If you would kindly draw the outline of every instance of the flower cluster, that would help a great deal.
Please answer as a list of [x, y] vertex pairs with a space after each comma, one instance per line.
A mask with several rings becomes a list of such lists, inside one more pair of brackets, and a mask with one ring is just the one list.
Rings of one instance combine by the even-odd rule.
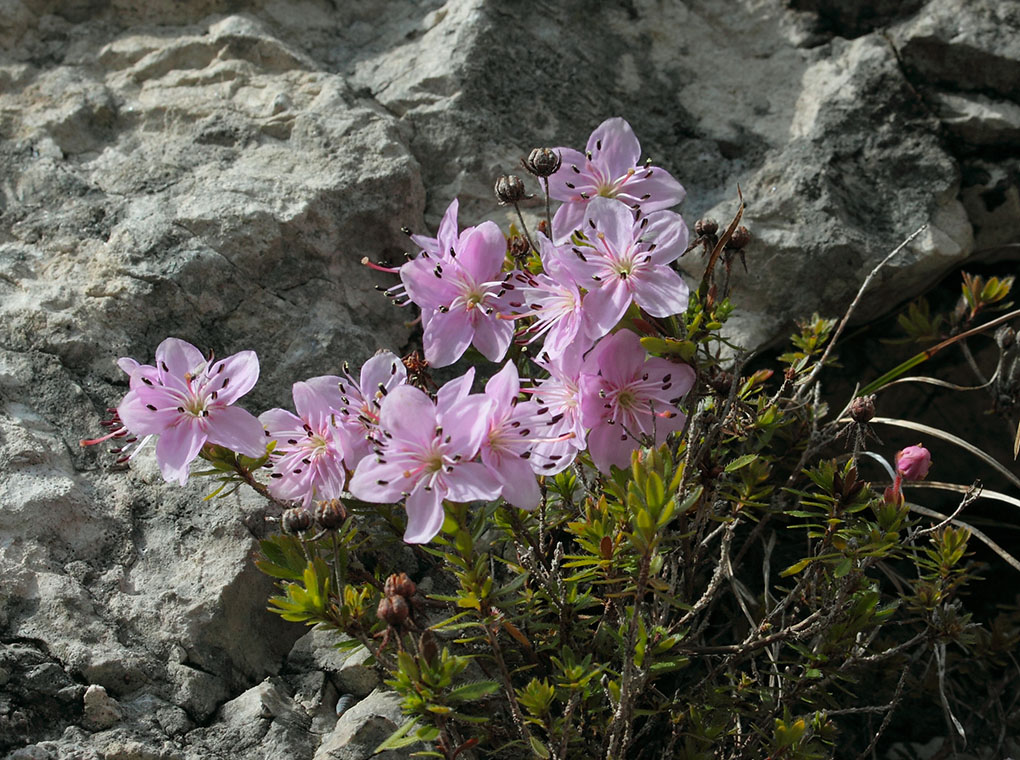
[[[450, 204], [435, 238], [413, 235], [419, 254], [395, 270], [401, 282], [387, 292], [400, 303], [414, 303], [421, 311], [425, 360], [436, 368], [456, 363], [471, 345], [492, 362], [503, 362], [512, 345], [537, 344], [533, 362], [508, 361], [485, 383], [484, 392], [473, 392], [474, 369], [447, 383], [433, 395], [409, 383], [405, 365], [393, 353], [381, 352], [364, 364], [358, 377], [325, 375], [293, 384], [294, 411], [271, 409], [256, 417], [232, 404], [251, 389], [258, 376], [258, 360], [250, 350], [213, 363], [190, 344], [170, 337], [158, 347], [154, 366], [123, 358], [119, 365], [130, 375], [130, 391], [117, 409], [121, 426], [111, 435], [157, 436], [156, 456], [165, 479], [183, 483], [205, 444], [215, 444], [259, 461], [268, 472], [267, 490], [277, 499], [311, 509], [315, 503], [351, 496], [371, 503], [403, 503], [407, 514], [406, 542], [431, 541], [444, 521], [443, 503], [501, 499], [518, 508], [532, 510], [541, 502], [540, 477], [560, 473], [583, 451], [601, 473], [628, 463], [634, 448], [659, 443], [685, 423], [679, 407], [696, 377], [690, 365], [647, 355], [636, 333], [620, 325], [629, 313], [664, 319], [687, 309], [688, 287], [672, 265], [688, 248], [688, 229], [680, 215], [667, 209], [683, 199], [684, 190], [664, 169], [638, 164], [641, 149], [628, 123], [615, 117], [594, 130], [585, 152], [556, 148], [548, 179], [550, 197], [564, 201], [530, 257], [508, 257], [508, 241], [493, 221], [459, 230], [457, 200]], [[529, 368], [524, 381], [517, 366]]]

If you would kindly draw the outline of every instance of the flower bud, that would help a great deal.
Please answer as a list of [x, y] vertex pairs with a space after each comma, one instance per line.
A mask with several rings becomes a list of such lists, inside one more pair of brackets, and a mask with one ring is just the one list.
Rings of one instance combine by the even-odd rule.
[[410, 580], [406, 573], [402, 572], [398, 574], [391, 574], [387, 579], [384, 586], [384, 593], [388, 596], [398, 596], [410, 598], [416, 593], [416, 584]]
[[866, 424], [875, 416], [875, 395], [855, 397], [851, 403], [849, 413], [851, 418], [858, 424]]
[[751, 241], [751, 234], [747, 227], [740, 226], [735, 229], [725, 247], [735, 250], [741, 250]]
[[330, 499], [332, 500], [318, 502], [315, 512], [315, 517], [316, 521], [323, 529], [330, 530], [335, 530], [340, 528], [346, 520], [348, 516], [347, 510], [339, 499]]
[[396, 626], [400, 625], [409, 618], [410, 609], [406, 600], [401, 596], [388, 596], [381, 599], [377, 608], [377, 616], [388, 624]]
[[282, 525], [285, 532], [292, 534], [298, 534], [307, 530], [312, 525], [312, 518], [309, 512], [301, 507], [286, 510], [282, 516]]
[[527, 159], [522, 160], [524, 167], [533, 174], [539, 177], [548, 177], [555, 173], [561, 166], [561, 156], [549, 148], [535, 148], [529, 155]]
[[931, 463], [931, 456], [929, 451], [920, 444], [905, 448], [896, 454], [895, 459], [897, 472], [906, 480], [921, 480], [927, 476]]
[[715, 235], [718, 230], [718, 222], [712, 218], [706, 217], [696, 221], [695, 226], [695, 232], [698, 237], [712, 236]]
[[498, 178], [494, 188], [497, 198], [502, 205], [511, 204], [515, 204], [526, 197], [526, 190], [523, 181], [516, 175], [505, 175]]

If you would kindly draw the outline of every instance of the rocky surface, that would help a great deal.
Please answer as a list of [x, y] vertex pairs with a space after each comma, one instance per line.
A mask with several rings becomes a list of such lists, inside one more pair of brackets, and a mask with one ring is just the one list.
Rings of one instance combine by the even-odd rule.
[[[535, 144], [582, 146], [591, 129], [610, 114], [632, 122], [646, 152], [688, 187], [684, 216], [730, 218], [742, 188], [754, 237], [746, 272], [734, 269], [739, 337], [751, 346], [777, 339], [805, 312], [840, 313], [874, 263], [923, 223], [930, 227], [883, 273], [862, 314], [873, 315], [910, 297], [973, 252], [1014, 256], [1020, 236], [1020, 9], [997, 0], [834, 3], [824, 0], [598, 4], [438, 0], [365, 3], [322, 0], [73, 0], [0, 0], [0, 573], [0, 758], [362, 758], [393, 726], [399, 714], [370, 669], [264, 612], [270, 585], [249, 562], [262, 525], [262, 504], [247, 496], [202, 502], [203, 484], [169, 489], [144, 455], [125, 473], [77, 441], [95, 434], [100, 413], [126, 391], [117, 356], [148, 359], [159, 339], [174, 334], [222, 355], [253, 347], [262, 358], [262, 383], [246, 400], [251, 410], [287, 403], [291, 381], [362, 361], [378, 347], [402, 349], [411, 335], [400, 313], [371, 289], [382, 280], [359, 264], [362, 257], [396, 262], [405, 246], [401, 225], [426, 230], [458, 194], [464, 222], [507, 218], [490, 199], [492, 181]], [[346, 692], [364, 698], [337, 720], [335, 703]]]

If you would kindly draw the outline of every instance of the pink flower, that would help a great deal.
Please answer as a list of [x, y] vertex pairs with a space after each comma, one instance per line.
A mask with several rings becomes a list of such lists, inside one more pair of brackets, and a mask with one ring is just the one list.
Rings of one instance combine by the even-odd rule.
[[460, 502], [495, 499], [502, 487], [483, 464], [473, 461], [486, 434], [490, 401], [481, 395], [467, 395], [474, 371], [441, 387], [435, 403], [422, 391], [410, 385], [401, 385], [389, 392], [381, 402], [375, 453], [361, 460], [348, 486], [357, 498], [376, 503], [395, 503], [404, 497], [408, 518], [404, 539], [407, 543], [426, 543], [438, 533], [444, 520], [443, 499]]
[[544, 440], [536, 443], [531, 459], [533, 469], [542, 474], [554, 474], [566, 468], [574, 459], [579, 450], [583, 450], [586, 445], [587, 432], [581, 421], [580, 373], [583, 351], [568, 351], [555, 359], [545, 356], [535, 362], [549, 373], [549, 377], [536, 381], [534, 387], [525, 389], [525, 393], [531, 393], [539, 408], [548, 410], [548, 417], [543, 435]]
[[529, 344], [544, 336], [542, 351], [553, 359], [557, 358], [570, 349], [582, 353], [592, 346], [595, 338], [589, 335], [596, 329], [587, 324], [586, 313], [583, 308], [583, 296], [578, 283], [568, 268], [561, 263], [562, 256], [546, 237], [540, 237], [544, 274], [516, 273], [511, 284], [515, 291], [508, 299], [509, 308], [520, 311], [515, 318], [531, 318], [535, 321], [522, 331], [523, 337]]
[[259, 457], [265, 454], [265, 436], [261, 423], [247, 411], [231, 405], [253, 387], [259, 376], [258, 358], [253, 351], [244, 351], [212, 364], [191, 343], [168, 337], [157, 347], [155, 366], [138, 364], [130, 360], [121, 360], [120, 366], [131, 371], [130, 390], [118, 407], [117, 412], [125, 427], [137, 436], [159, 436], [156, 446], [156, 455], [163, 477], [168, 481], [176, 480], [183, 485], [189, 477], [188, 466], [207, 442], [222, 446], [249, 457]]
[[663, 443], [668, 433], [682, 429], [686, 417], [675, 408], [681, 399], [693, 386], [695, 374], [690, 365], [676, 364], [660, 358], [648, 357], [637, 335], [627, 330], [621, 330], [599, 342], [585, 360], [580, 377], [582, 422], [590, 431], [588, 438], [589, 454], [600, 471], [608, 474], [611, 464], [623, 468], [629, 463], [631, 451], [647, 442]]
[[633, 209], [640, 209], [645, 213], [669, 208], [681, 202], [685, 196], [684, 188], [661, 167], [638, 165], [641, 153], [640, 145], [629, 124], [620, 117], [607, 119], [590, 135], [585, 154], [570, 148], [556, 148], [562, 159], [561, 168], [549, 178], [550, 197], [565, 202], [556, 212], [553, 222], [556, 243], [568, 239], [575, 230], [581, 228], [585, 206], [591, 200], [598, 197], [617, 199]]
[[906, 480], [920, 480], [926, 478], [931, 465], [931, 454], [922, 444], [907, 447], [897, 453], [895, 459], [897, 472]]
[[568, 249], [573, 253], [561, 254], [560, 261], [580, 283], [590, 290], [584, 297], [584, 308], [590, 333], [595, 339], [613, 330], [633, 301], [652, 316], [666, 317], [683, 312], [687, 306], [689, 289], [679, 274], [668, 266], [686, 250], [688, 232], [682, 218], [673, 212], [659, 211], [635, 221], [633, 214], [622, 203], [604, 198], [594, 198], [584, 210], [584, 244]]
[[506, 253], [506, 241], [495, 222], [486, 222], [481, 225], [463, 230], [448, 257], [439, 260], [424, 253], [401, 267], [400, 276], [408, 297], [422, 309], [424, 332], [423, 342], [426, 360], [434, 367], [448, 366], [458, 360], [472, 343], [490, 361], [499, 361], [506, 352], [513, 334], [513, 326], [503, 316], [507, 310], [502, 300], [504, 277], [502, 269]]
[[340, 379], [335, 376], [322, 376], [293, 384], [293, 393], [296, 415], [283, 409], [271, 409], [260, 415], [259, 419], [266, 429], [264, 434], [277, 443], [270, 457], [272, 465], [269, 489], [279, 499], [300, 501], [305, 508], [309, 508], [313, 501], [337, 498], [342, 494], [346, 478], [341, 430], [335, 423], [332, 408], [338, 395], [337, 386]]
[[509, 503], [520, 508], [530, 510], [538, 506], [541, 494], [530, 460], [535, 441], [547, 426], [548, 410], [540, 414], [538, 404], [532, 401], [521, 402], [519, 376], [515, 365], [510, 361], [486, 383], [485, 395], [491, 402], [488, 419], [488, 432], [481, 444], [481, 461], [502, 485], [502, 496]]
[[353, 469], [362, 458], [371, 452], [369, 438], [377, 429], [381, 401], [390, 391], [406, 382], [407, 372], [402, 360], [391, 352], [382, 351], [370, 358], [362, 367], [357, 381], [345, 370], [345, 378], [338, 378], [338, 382], [334, 387], [337, 391], [334, 407], [337, 413], [337, 421], [345, 432], [345, 447], [349, 466]]

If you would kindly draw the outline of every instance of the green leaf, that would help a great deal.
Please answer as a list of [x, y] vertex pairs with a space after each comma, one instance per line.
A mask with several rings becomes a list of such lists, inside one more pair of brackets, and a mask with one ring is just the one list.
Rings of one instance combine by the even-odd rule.
[[421, 740], [415, 735], [408, 736], [409, 732], [415, 727], [418, 721], [417, 716], [406, 722], [378, 746], [374, 749], [373, 754], [377, 754], [387, 750], [401, 749], [416, 743]]
[[535, 755], [536, 756], [545, 760], [551, 757], [551, 751], [534, 736], [529, 736], [530, 740], [531, 748]]
[[780, 577], [787, 577], [798, 574], [811, 564], [817, 558], [811, 557], [803, 559], [787, 568], [780, 573]]
[[724, 469], [725, 473], [731, 473], [748, 465], [758, 459], [758, 455], [754, 454], [746, 454], [734, 460], [726, 465]]
[[469, 684], [454, 689], [447, 694], [447, 698], [451, 701], [467, 701], [474, 700], [495, 692], [499, 689], [498, 683], [491, 681], [480, 681]]

